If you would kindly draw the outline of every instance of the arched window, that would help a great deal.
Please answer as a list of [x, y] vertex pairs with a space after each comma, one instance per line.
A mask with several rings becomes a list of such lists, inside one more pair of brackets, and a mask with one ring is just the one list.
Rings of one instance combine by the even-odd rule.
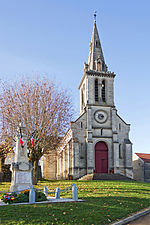
[[105, 94], [105, 80], [103, 80], [102, 83], [102, 101], [105, 102], [106, 101]]
[[79, 151], [80, 159], [84, 159], [84, 150], [83, 143], [81, 143]]
[[98, 102], [98, 79], [95, 79], [95, 101]]

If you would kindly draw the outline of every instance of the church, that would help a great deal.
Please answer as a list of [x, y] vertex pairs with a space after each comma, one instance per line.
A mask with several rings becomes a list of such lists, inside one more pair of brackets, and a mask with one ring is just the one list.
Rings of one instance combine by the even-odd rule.
[[105, 62], [96, 23], [96, 15], [95, 17], [93, 31], [89, 51], [88, 62], [84, 64], [84, 73], [79, 85], [80, 99], [80, 114], [76, 121], [70, 123], [70, 127], [62, 139], [56, 154], [53, 152], [50, 158], [44, 160], [41, 166], [45, 164], [44, 161], [46, 160], [49, 165], [48, 167], [44, 166], [42, 170], [43, 174], [49, 174], [46, 178], [53, 179], [77, 179], [89, 174], [99, 173], [106, 174], [120, 174], [130, 178], [133, 178], [132, 157], [132, 144], [129, 138], [130, 124], [128, 124], [118, 115], [117, 110], [114, 104], [114, 85], [115, 73], [109, 71]]

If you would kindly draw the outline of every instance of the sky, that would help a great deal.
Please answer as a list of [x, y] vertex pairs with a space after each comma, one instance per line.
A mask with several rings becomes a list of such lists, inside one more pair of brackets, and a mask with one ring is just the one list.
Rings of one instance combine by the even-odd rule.
[[127, 0], [123, 1], [119, 0], [78, 0], [74, 1], [64, 0], [12, 0], [0, 0], [0, 79], [11, 82], [20, 79], [22, 76], [31, 78], [38, 77], [47, 77], [55, 81], [60, 88], [68, 89], [72, 97], [74, 106], [76, 113], [76, 119], [79, 114], [79, 94], [78, 87], [83, 75], [83, 65], [88, 59], [89, 45], [92, 33], [94, 20], [93, 17], [94, 11], [97, 11], [97, 26], [105, 59], [108, 69], [116, 74], [114, 90], [115, 90], [115, 105], [119, 114], [126, 122], [131, 124], [130, 138], [133, 144], [133, 152], [137, 152], [150, 153], [150, 96], [149, 92], [150, 88], [150, 73], [149, 69], [150, 59], [150, 0]]

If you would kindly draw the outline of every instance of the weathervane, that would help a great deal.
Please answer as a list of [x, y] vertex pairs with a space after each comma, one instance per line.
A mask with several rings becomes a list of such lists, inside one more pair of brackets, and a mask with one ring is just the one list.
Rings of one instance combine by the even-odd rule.
[[96, 15], [97, 11], [95, 11], [94, 14], [94, 19], [96, 22], [96, 18], [97, 14]]

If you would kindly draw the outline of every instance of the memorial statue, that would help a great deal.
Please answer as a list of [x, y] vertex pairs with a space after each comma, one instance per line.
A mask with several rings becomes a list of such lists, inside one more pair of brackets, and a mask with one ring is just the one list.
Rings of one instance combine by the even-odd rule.
[[12, 176], [11, 183], [10, 191], [12, 192], [15, 191], [19, 191], [32, 188], [32, 163], [29, 162], [27, 152], [27, 141], [28, 137], [27, 136], [26, 129], [23, 125], [23, 123], [20, 123], [18, 128], [17, 131], [18, 133], [16, 137], [16, 144], [15, 159], [13, 163], [11, 165]]

